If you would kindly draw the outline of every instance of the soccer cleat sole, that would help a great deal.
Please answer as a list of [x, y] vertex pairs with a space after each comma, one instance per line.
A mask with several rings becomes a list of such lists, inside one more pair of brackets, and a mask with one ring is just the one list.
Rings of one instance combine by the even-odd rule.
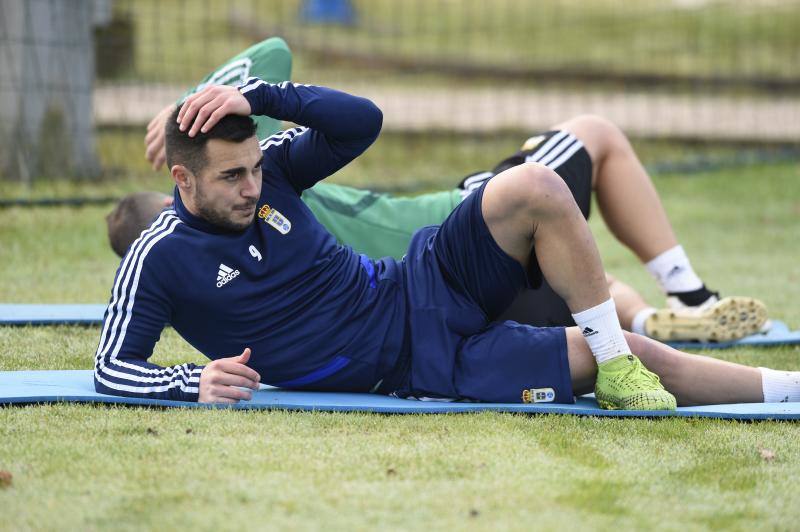
[[611, 410], [635, 410], [658, 411], [671, 411], [677, 409], [676, 401], [673, 395], [665, 391], [657, 391], [655, 392], [644, 392], [635, 394], [621, 399], [595, 394], [598, 404], [602, 409]]
[[665, 342], [674, 341], [721, 342], [733, 341], [759, 332], [768, 317], [765, 305], [757, 299], [737, 296], [724, 298], [700, 314], [691, 314], [682, 310], [660, 309], [647, 319], [645, 327], [649, 337]]

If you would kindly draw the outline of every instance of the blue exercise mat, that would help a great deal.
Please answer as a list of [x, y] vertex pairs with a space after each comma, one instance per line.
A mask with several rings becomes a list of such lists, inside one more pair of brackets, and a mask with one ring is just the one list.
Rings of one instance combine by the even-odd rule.
[[0, 405], [61, 402], [106, 403], [168, 407], [301, 410], [308, 411], [351, 411], [400, 414], [419, 413], [457, 413], [481, 411], [520, 412], [539, 414], [564, 414], [617, 417], [703, 417], [745, 420], [772, 419], [800, 420], [800, 403], [746, 404], [718, 405], [679, 408], [676, 412], [612, 411], [600, 409], [592, 397], [580, 397], [575, 404], [502, 404], [458, 402], [452, 403], [407, 400], [372, 394], [306, 392], [290, 391], [264, 387], [253, 395], [253, 400], [233, 405], [207, 405], [194, 403], [109, 396], [94, 392], [92, 372], [88, 370], [67, 370], [63, 371], [30, 371], [0, 372]]
[[800, 331], [791, 331], [785, 323], [775, 320], [771, 320], [771, 326], [769, 330], [763, 333], [754, 334], [736, 341], [712, 343], [686, 342], [680, 342], [668, 343], [674, 347], [680, 349], [690, 350], [695, 349], [718, 349], [742, 346], [772, 346], [781, 345], [800, 344]]
[[65, 324], [69, 325], [78, 324], [85, 325], [102, 324], [103, 318], [107, 305], [103, 304], [0, 304], [0, 325], [58, 325]]
[[[76, 324], [89, 325], [102, 323], [106, 305], [98, 304], [0, 304], [0, 325], [47, 325]], [[773, 320], [771, 329], [767, 333], [753, 335], [734, 342], [712, 343], [670, 343], [674, 347], [685, 349], [718, 348], [727, 348], [737, 346], [764, 346], [794, 344], [800, 344], [800, 331], [791, 331], [787, 325], [781, 321]]]

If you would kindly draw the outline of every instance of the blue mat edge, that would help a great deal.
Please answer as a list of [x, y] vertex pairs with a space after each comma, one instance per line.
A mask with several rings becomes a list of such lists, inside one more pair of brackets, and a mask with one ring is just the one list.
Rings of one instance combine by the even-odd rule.
[[[514, 405], [488, 404], [476, 404], [478, 407], [459, 409], [432, 408], [424, 410], [410, 410], [399, 408], [378, 407], [326, 406], [309, 408], [303, 406], [279, 404], [275, 405], [223, 405], [188, 403], [173, 401], [153, 403], [133, 398], [118, 398], [112, 399], [62, 396], [64, 397], [0, 399], [0, 407], [64, 403], [121, 405], [132, 407], [208, 409], [253, 410], [271, 410], [317, 412], [353, 412], [400, 415], [457, 414], [465, 414], [481, 412], [492, 412], [537, 415], [575, 415], [585, 417], [603, 417], [640, 419], [667, 418], [701, 418], [743, 421], [800, 421], [799, 415], [782, 413], [756, 414], [727, 413], [678, 410], [673, 412], [623, 411], [578, 408], [566, 410], [561, 409], [515, 409]], [[116, 399], [130, 399], [129, 401]]]
[[[115, 404], [128, 406], [247, 410], [317, 411], [322, 412], [360, 412], [386, 414], [447, 414], [489, 411], [512, 413], [573, 415], [599, 417], [636, 418], [709, 418], [733, 420], [800, 420], [800, 413], [745, 413], [708, 411], [698, 410], [706, 407], [689, 407], [670, 412], [601, 410], [598, 406], [582, 407], [579, 403], [594, 403], [593, 399], [579, 398], [577, 405], [556, 405], [468, 403], [424, 403], [380, 396], [380, 401], [396, 401], [398, 405], [337, 405], [333, 404], [311, 405], [286, 404], [280, 402], [280, 395], [286, 393], [316, 393], [304, 392], [271, 391], [277, 395], [274, 404], [264, 403], [243, 403], [231, 405], [208, 404], [99, 395], [36, 395], [7, 398], [0, 397], [0, 406], [14, 406], [71, 402], [85, 404]], [[86, 373], [88, 378], [92, 370], [65, 370], [74, 373]], [[3, 372], [30, 375], [33, 371]], [[361, 394], [342, 394], [346, 396], [353, 396]], [[331, 397], [339, 394], [323, 394]]]
[[792, 345], [800, 344], [800, 331], [794, 331], [789, 328], [787, 324], [779, 320], [772, 320], [772, 326], [768, 332], [764, 333], [759, 333], [734, 341], [714, 343], [686, 342], [670, 342], [667, 344], [674, 348], [683, 349], [724, 349], [734, 347], [746, 347], [753, 346], [758, 347], [769, 346]]
[[20, 304], [0, 303], [0, 325], [9, 326], [22, 326], [29, 325], [33, 326], [56, 325], [87, 325], [102, 324], [103, 317], [108, 304]]

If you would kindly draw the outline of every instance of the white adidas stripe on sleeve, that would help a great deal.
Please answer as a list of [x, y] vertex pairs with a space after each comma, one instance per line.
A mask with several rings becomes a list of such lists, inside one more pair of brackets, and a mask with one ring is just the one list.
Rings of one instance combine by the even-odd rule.
[[[188, 369], [185, 365], [163, 368], [148, 368], [116, 359], [123, 342], [131, 317], [143, 262], [148, 253], [156, 243], [173, 232], [180, 222], [173, 209], [164, 212], [148, 230], [144, 231], [127, 255], [114, 286], [112, 301], [109, 305], [106, 319], [96, 357], [95, 375], [99, 382], [112, 389], [131, 392], [144, 393], [167, 390], [177, 386], [189, 393], [198, 391], [191, 385], [199, 380], [199, 373], [191, 372], [187, 379], [186, 373]], [[131, 385], [120, 384], [103, 378], [104, 375], [130, 381]], [[153, 386], [142, 386], [142, 384], [153, 384]], [[128, 292], [128, 284], [132, 286]], [[123, 370], [118, 372], [115, 367]]]
[[261, 141], [259, 145], [262, 151], [266, 151], [268, 148], [279, 146], [287, 142], [291, 142], [296, 138], [304, 134], [309, 130], [305, 127], [297, 127], [295, 128], [289, 129], [267, 138]]
[[107, 308], [107, 317], [104, 323], [99, 346], [98, 351], [104, 347], [108, 338], [108, 334], [110, 330], [110, 325], [118, 313], [121, 307], [119, 305], [121, 301], [123, 280], [127, 274], [129, 268], [135, 261], [141, 248], [141, 244], [148, 239], [155, 233], [157, 233], [165, 227], [170, 217], [176, 213], [171, 209], [162, 212], [149, 228], [142, 232], [139, 237], [133, 243], [128, 253], [125, 255], [116, 280], [112, 289], [112, 298]]

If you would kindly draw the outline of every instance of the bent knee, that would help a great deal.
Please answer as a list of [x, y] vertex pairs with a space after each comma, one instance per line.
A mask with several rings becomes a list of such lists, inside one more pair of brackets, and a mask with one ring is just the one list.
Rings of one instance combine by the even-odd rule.
[[564, 180], [553, 170], [539, 163], [528, 162], [516, 167], [517, 171], [515, 175], [517, 193], [521, 202], [529, 209], [538, 209], [544, 206], [552, 206], [561, 202], [575, 203], [572, 195]]
[[587, 129], [601, 133], [608, 133], [612, 134], [621, 131], [616, 124], [604, 116], [595, 114], [580, 114], [566, 123], [573, 123]]
[[499, 174], [489, 181], [484, 195], [491, 198], [491, 203], [497, 206], [503, 217], [530, 217], [558, 215], [576, 210], [580, 214], [574, 199], [568, 187], [561, 177], [552, 170], [538, 163], [524, 163]]
[[592, 155], [601, 156], [607, 153], [609, 149], [622, 147], [629, 144], [628, 140], [623, 131], [614, 122], [600, 115], [584, 114], [571, 119], [558, 126], [572, 133], [583, 142]]

